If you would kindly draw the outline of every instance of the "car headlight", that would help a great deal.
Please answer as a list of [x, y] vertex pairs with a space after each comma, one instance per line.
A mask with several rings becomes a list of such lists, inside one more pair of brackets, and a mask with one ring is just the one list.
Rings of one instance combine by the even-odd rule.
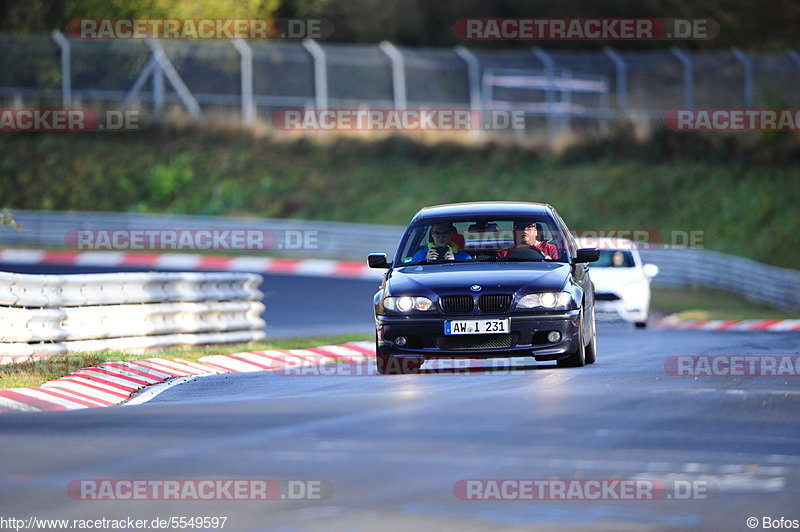
[[405, 312], [409, 312], [413, 310], [422, 311], [426, 311], [433, 308], [433, 304], [431, 300], [425, 297], [400, 296], [398, 297], [390, 296], [383, 299], [384, 308], [394, 311]]
[[525, 309], [532, 308], [545, 308], [550, 309], [558, 307], [565, 307], [571, 302], [571, 295], [567, 292], [547, 292], [541, 293], [528, 294], [521, 298], [516, 307]]

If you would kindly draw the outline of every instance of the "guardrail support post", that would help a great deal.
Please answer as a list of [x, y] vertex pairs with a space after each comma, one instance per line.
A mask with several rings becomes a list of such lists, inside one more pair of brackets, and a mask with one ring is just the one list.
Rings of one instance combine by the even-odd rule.
[[62, 105], [64, 109], [70, 108], [72, 100], [71, 83], [71, 49], [69, 41], [59, 30], [53, 30], [52, 35], [53, 39], [59, 45], [61, 56], [62, 99]]
[[233, 39], [232, 44], [236, 48], [240, 55], [241, 73], [241, 101], [242, 123], [245, 126], [251, 126], [255, 120], [256, 112], [253, 95], [253, 67], [252, 50], [248, 43], [241, 39]]
[[672, 47], [671, 50], [673, 54], [681, 63], [683, 67], [684, 103], [684, 107], [687, 109], [693, 109], [694, 105], [693, 96], [693, 87], [694, 83], [693, 76], [693, 64], [689, 55], [677, 47]]
[[404, 60], [402, 54], [396, 46], [388, 41], [382, 41], [379, 46], [389, 59], [392, 66], [393, 92], [394, 106], [396, 110], [406, 109], [407, 105], [407, 93]]
[[302, 44], [312, 57], [314, 64], [315, 103], [317, 110], [323, 110], [328, 108], [328, 89], [327, 76], [326, 55], [324, 49], [315, 41], [311, 39], [305, 39]]

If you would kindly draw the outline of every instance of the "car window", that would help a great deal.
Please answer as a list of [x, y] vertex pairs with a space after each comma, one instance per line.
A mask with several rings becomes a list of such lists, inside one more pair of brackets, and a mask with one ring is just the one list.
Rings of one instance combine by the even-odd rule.
[[425, 256], [431, 247], [435, 247], [433, 234], [434, 226], [436, 231], [442, 232], [442, 227], [452, 226], [448, 247], [459, 252], [456, 256], [456, 261], [497, 261], [503, 258], [503, 250], [508, 260], [521, 261], [526, 256], [532, 261], [545, 260], [540, 253], [519, 254], [521, 253], [508, 254], [510, 250], [516, 250], [525, 245], [522, 235], [525, 226], [535, 222], [537, 228], [538, 242], [547, 244], [556, 261], [567, 262], [566, 243], [557, 223], [548, 217], [538, 217], [514, 218], [508, 217], [494, 218], [434, 220], [418, 223], [411, 227], [403, 239], [396, 258], [396, 264], [414, 264], [426, 261]]
[[608, 268], [612, 267], [627, 268], [633, 268], [635, 264], [631, 251], [621, 250], [613, 250], [601, 249], [599, 252], [599, 260], [591, 265], [591, 267], [604, 267]]

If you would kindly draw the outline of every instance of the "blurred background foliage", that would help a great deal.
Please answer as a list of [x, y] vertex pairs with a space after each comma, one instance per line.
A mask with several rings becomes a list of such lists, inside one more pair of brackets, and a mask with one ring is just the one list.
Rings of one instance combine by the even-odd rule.
[[[330, 42], [374, 43], [386, 40], [408, 46], [453, 46], [461, 43], [450, 30], [452, 23], [461, 18], [525, 17], [544, 18], [579, 17], [711, 18], [721, 26], [720, 34], [712, 40], [681, 42], [688, 49], [717, 49], [722, 47], [743, 46], [750, 50], [779, 50], [798, 45], [797, 28], [800, 23], [800, 3], [796, 0], [771, 0], [767, 2], [744, 0], [564, 0], [557, 2], [538, 0], [459, 0], [440, 2], [424, 0], [80, 0], [4, 0], [0, 4], [0, 32], [43, 32], [65, 28], [69, 20], [76, 18], [179, 18], [206, 17], [225, 18], [240, 17], [323, 18], [333, 23], [335, 30]], [[577, 42], [544, 41], [537, 43], [545, 47], [582, 49], [600, 47], [611, 44], [621, 49], [664, 48], [673, 45], [673, 41], [631, 42], [581, 41]], [[472, 47], [531, 47], [531, 41], [487, 41], [469, 43]]]

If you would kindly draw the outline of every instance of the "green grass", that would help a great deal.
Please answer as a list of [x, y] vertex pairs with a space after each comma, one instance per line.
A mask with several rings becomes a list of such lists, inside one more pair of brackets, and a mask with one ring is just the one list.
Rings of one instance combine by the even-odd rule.
[[555, 206], [573, 230], [648, 229], [662, 233], [702, 231], [704, 247], [786, 267], [800, 268], [800, 247], [797, 243], [800, 149], [794, 137], [731, 137], [662, 132], [649, 142], [638, 142], [621, 134], [574, 147], [559, 156], [512, 145], [469, 146], [451, 143], [423, 143], [398, 136], [371, 141], [350, 138], [282, 140], [240, 133], [153, 130], [139, 133], [61, 135], [10, 133], [0, 136], [0, 207], [61, 210], [86, 210], [273, 217], [405, 225], [418, 208], [437, 203], [484, 200], [544, 201]]
[[244, 344], [233, 344], [186, 348], [171, 348], [148, 354], [137, 354], [121, 351], [107, 351], [92, 353], [75, 353], [68, 355], [62, 355], [40, 360], [9, 364], [0, 366], [0, 389], [28, 386], [38, 386], [49, 380], [63, 376], [85, 367], [111, 361], [133, 360], [157, 356], [163, 358], [181, 358], [191, 360], [196, 360], [203, 356], [219, 354], [228, 354], [241, 351], [256, 351], [274, 349], [300, 349], [324, 345], [331, 345], [357, 341], [372, 340], [374, 336], [358, 333], [351, 333], [331, 336], [317, 336], [280, 339]]
[[671, 289], [659, 287], [653, 287], [651, 291], [651, 307], [655, 310], [670, 314], [677, 314], [680, 319], [697, 320], [777, 319], [800, 319], [800, 313], [791, 313], [756, 303], [726, 292], [698, 288], [686, 289]]

